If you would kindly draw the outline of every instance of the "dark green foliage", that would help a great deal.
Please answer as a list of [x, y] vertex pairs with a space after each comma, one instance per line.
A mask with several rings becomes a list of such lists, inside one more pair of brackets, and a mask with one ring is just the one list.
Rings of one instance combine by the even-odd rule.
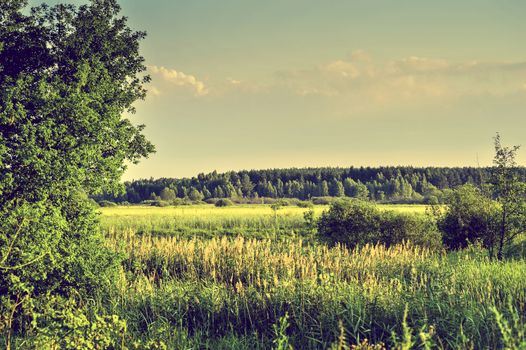
[[173, 189], [166, 187], [161, 191], [160, 196], [160, 198], [164, 201], [174, 201], [177, 197], [176, 198], [176, 193]]
[[[157, 197], [165, 187], [177, 189], [176, 193], [179, 198], [188, 197], [192, 187], [201, 192], [205, 200], [212, 198], [227, 198], [249, 200], [260, 197], [275, 198], [293, 198], [303, 200], [309, 200], [315, 197], [327, 196], [338, 197], [343, 196], [362, 199], [369, 199], [382, 202], [403, 203], [443, 203], [446, 193], [451, 189], [467, 183], [480, 185], [483, 178], [489, 178], [491, 169], [465, 168], [430, 168], [397, 167], [355, 168], [316, 168], [256, 170], [235, 172], [202, 174], [192, 178], [174, 179], [167, 178], [138, 180], [126, 183], [126, 194], [117, 196], [107, 193], [96, 198], [122, 202], [139, 203], [150, 198], [153, 192]], [[522, 179], [526, 179], [526, 168], [517, 168], [517, 174]]]
[[312, 202], [308, 201], [299, 201], [295, 204], [299, 207], [302, 208], [313, 208], [313, 206], [314, 206]]
[[505, 147], [501, 145], [499, 134], [495, 138], [495, 151], [494, 166], [491, 170], [491, 176], [492, 184], [483, 186], [484, 192], [470, 183], [451, 192], [446, 198], [448, 209], [446, 213], [440, 220], [439, 225], [444, 234], [444, 243], [451, 248], [463, 248], [470, 243], [480, 241], [488, 249], [491, 259], [495, 256], [502, 259], [506, 246], [510, 245], [515, 238], [524, 231], [526, 224], [526, 184], [521, 181], [520, 170], [516, 165], [515, 157], [519, 147]]
[[338, 200], [334, 199], [336, 198], [328, 197], [313, 197], [312, 199], [312, 203], [315, 205], [328, 205], [333, 203]]
[[88, 308], [94, 305], [84, 305], [72, 298], [66, 299], [59, 297], [53, 297], [43, 305], [37, 305], [33, 311], [35, 320], [31, 328], [32, 334], [26, 340], [30, 348], [39, 349], [112, 349], [119, 348], [124, 343], [126, 334], [126, 322], [115, 315], [109, 316], [98, 315]]
[[221, 207], [232, 206], [234, 204], [231, 200], [227, 199], [220, 199], [216, 201], [215, 204], [216, 207]]
[[481, 190], [472, 185], [468, 184], [457, 189], [450, 194], [447, 199], [448, 208], [445, 214], [439, 219], [438, 224], [440, 229], [443, 233], [444, 244], [452, 249], [464, 248], [469, 244], [478, 241], [482, 242], [487, 248], [492, 248], [495, 242], [496, 235], [498, 228], [497, 224], [500, 210], [496, 203], [483, 194]]
[[406, 241], [410, 241], [415, 244], [439, 250], [441, 246], [441, 237], [433, 217], [413, 214], [398, 213], [390, 211], [381, 211], [374, 204], [357, 200], [351, 201], [338, 201], [332, 204], [329, 210], [323, 213], [318, 222], [318, 231], [321, 236], [332, 244], [341, 243], [351, 247], [367, 244], [381, 243], [388, 246]]
[[165, 201], [161, 200], [153, 200], [149, 201], [145, 201], [147, 202], [144, 204], [148, 204], [152, 206], [161, 207], [165, 207], [170, 206], [170, 202]]
[[192, 187], [188, 195], [188, 198], [193, 201], [202, 201], [204, 198], [203, 194], [198, 190], [197, 189]]
[[118, 205], [114, 202], [106, 200], [102, 200], [97, 204], [101, 207], [114, 207]]
[[119, 179], [126, 167], [125, 162], [136, 162], [154, 149], [141, 132], [144, 126], [135, 126], [122, 115], [127, 111], [133, 112], [132, 103], [146, 95], [142, 85], [150, 79], [142, 73], [145, 69], [138, 46], [145, 33], [129, 30], [125, 18], [117, 17], [120, 9], [115, 0], [96, 0], [77, 8], [71, 5], [39, 6], [26, 15], [22, 12], [25, 2], [8, 0], [0, 2], [0, 267], [1, 308], [11, 310], [0, 317], [16, 324], [18, 332], [23, 332], [33, 314], [24, 314], [35, 300], [42, 304], [52, 296], [69, 296], [73, 294], [88, 298], [107, 291], [117, 270], [118, 255], [106, 248], [98, 226], [98, 218], [88, 197], [104, 191], [116, 194], [123, 189]]

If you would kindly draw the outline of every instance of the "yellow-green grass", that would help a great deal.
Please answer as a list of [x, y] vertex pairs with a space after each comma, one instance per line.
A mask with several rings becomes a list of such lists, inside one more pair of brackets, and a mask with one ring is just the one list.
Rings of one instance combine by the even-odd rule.
[[[295, 206], [287, 206], [275, 211], [268, 205], [238, 205], [227, 207], [216, 207], [212, 205], [193, 205], [191, 206], [175, 206], [163, 207], [141, 206], [122, 206], [101, 208], [103, 227], [108, 231], [119, 231], [131, 229], [142, 234], [214, 237], [220, 235], [236, 236], [241, 235], [258, 238], [273, 238], [301, 234], [305, 226], [304, 213], [312, 209], [315, 217], [319, 217], [323, 211], [328, 209], [328, 206], [317, 205], [312, 208], [302, 208]], [[392, 210], [400, 212], [423, 214], [427, 207], [423, 205], [379, 205], [382, 210]]]
[[[101, 208], [102, 217], [120, 217], [125, 216], [130, 217], [149, 216], [201, 217], [205, 216], [224, 217], [240, 216], [245, 217], [257, 217], [267, 215], [274, 215], [274, 212], [270, 205], [254, 204], [244, 205], [238, 205], [226, 207], [217, 207], [207, 204], [205, 205], [177, 206], [158, 207], [150, 206], [125, 206], [107, 207]], [[384, 210], [392, 210], [397, 212], [412, 213], [425, 213], [427, 205], [399, 204], [379, 204], [378, 207]], [[304, 215], [302, 214], [310, 208], [302, 208], [295, 206], [285, 206], [278, 210], [278, 215], [283, 216]], [[325, 205], [317, 205], [312, 208], [316, 214], [320, 214], [323, 211], [329, 208]]]
[[[497, 309], [509, 319], [516, 317], [511, 332], [512, 337], [517, 337], [525, 323], [521, 316], [526, 310], [526, 268], [524, 260], [500, 262], [490, 261], [485, 253], [476, 249], [449, 254], [442, 252], [435, 253], [405, 244], [389, 247], [370, 245], [352, 250], [339, 246], [331, 248], [318, 244], [307, 244], [295, 239], [281, 241], [218, 237], [213, 239], [139, 236], [132, 231], [108, 235], [109, 246], [124, 253], [124, 267], [119, 284], [120, 293], [116, 305], [138, 321], [129, 325], [137, 332], [157, 328], [167, 329], [180, 326], [192, 333], [199, 330], [209, 337], [232, 335], [242, 337], [253, 335], [262, 341], [273, 338], [273, 325], [287, 313], [289, 317], [289, 333], [298, 349], [324, 349], [339, 337], [339, 322], [345, 331], [346, 343], [355, 344], [367, 338], [372, 342], [389, 342], [392, 332], [400, 334], [404, 310], [408, 309], [408, 324], [417, 332], [431, 333], [435, 346], [447, 348], [504, 348], [493, 310]], [[267, 343], [259, 348], [269, 348], [271, 344]]]
[[[298, 232], [305, 227], [303, 214], [310, 209], [293, 206], [284, 207], [275, 213], [268, 205], [242, 205], [220, 208], [208, 205], [174, 207], [154, 207], [138, 206], [102, 208], [102, 221], [108, 229], [107, 242], [111, 248], [122, 253], [124, 259], [116, 293], [110, 303], [114, 311], [128, 320], [130, 333], [162, 340], [171, 348], [215, 348], [209, 345], [227, 339], [228, 346], [216, 348], [264, 349], [273, 347], [274, 327], [281, 317], [288, 315], [290, 341], [299, 349], [323, 349], [340, 339], [343, 332], [347, 344], [361, 343], [366, 339], [374, 343], [383, 342], [396, 348], [391, 341], [393, 333], [402, 334], [403, 314], [407, 309], [407, 322], [417, 340], [413, 348], [427, 348], [418, 339], [429, 336], [434, 347], [447, 349], [468, 348], [506, 348], [502, 331], [508, 331], [496, 319], [494, 309], [510, 322], [510, 339], [524, 343], [526, 300], [525, 260], [490, 261], [485, 251], [476, 246], [464, 251], [449, 253], [403, 244], [389, 247], [370, 245], [350, 250], [342, 246], [329, 247], [314, 240], [306, 240], [283, 233]], [[381, 210], [423, 214], [427, 207], [411, 205], [380, 205]], [[329, 206], [314, 206], [313, 210], [318, 217]]]

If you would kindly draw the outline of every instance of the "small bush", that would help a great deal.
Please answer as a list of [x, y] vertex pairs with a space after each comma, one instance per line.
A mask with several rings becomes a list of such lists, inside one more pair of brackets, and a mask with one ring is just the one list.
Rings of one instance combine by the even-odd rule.
[[444, 242], [449, 248], [456, 249], [464, 248], [469, 244], [478, 241], [483, 242], [485, 247], [492, 247], [496, 241], [495, 233], [499, 231], [498, 224], [498, 218], [500, 211], [496, 203], [483, 195], [479, 189], [472, 185], [464, 185], [455, 190], [447, 197], [446, 201], [448, 208], [445, 214], [440, 218], [438, 223], [439, 227], [444, 233]]
[[262, 204], [270, 204], [270, 205], [274, 204], [277, 200], [276, 198], [266, 197], [260, 197], [259, 200], [260, 200]]
[[221, 207], [232, 206], [234, 204], [230, 199], [224, 198], [222, 199], [220, 199], [215, 202], [215, 206], [217, 207]]
[[166, 207], [170, 205], [170, 203], [165, 201], [159, 200], [146, 200], [148, 201], [143, 201], [142, 204], [147, 205], [158, 207]]
[[312, 203], [316, 205], [329, 205], [337, 201], [341, 201], [341, 199], [336, 197], [313, 197], [312, 199]]
[[98, 203], [100, 207], [114, 207], [118, 205], [114, 202], [106, 200], [102, 200]]
[[312, 202], [308, 201], [301, 201], [296, 204], [296, 205], [301, 208], [313, 208], [313, 206], [314, 206]]
[[434, 219], [430, 216], [398, 213], [390, 211], [381, 211], [374, 205], [370, 203], [356, 200], [350, 201], [340, 201], [333, 203], [328, 211], [323, 213], [318, 222], [318, 233], [331, 243], [342, 243], [350, 247], [371, 243], [381, 243], [388, 246], [407, 241], [434, 249], [439, 249], [441, 245], [441, 237]]

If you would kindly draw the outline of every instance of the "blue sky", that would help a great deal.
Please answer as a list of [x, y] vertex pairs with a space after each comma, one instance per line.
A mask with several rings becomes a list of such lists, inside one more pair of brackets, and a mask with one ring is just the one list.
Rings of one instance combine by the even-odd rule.
[[[396, 1], [388, 0], [346, 1], [276, 0], [264, 1], [218, 1], [120, 0], [124, 14], [128, 16], [132, 27], [149, 32], [141, 47], [153, 79], [147, 100], [137, 105], [138, 113], [131, 119], [147, 125], [146, 134], [157, 147], [157, 153], [137, 166], [131, 166], [124, 178], [191, 176], [201, 172], [280, 167], [387, 165], [477, 165], [477, 155], [482, 166], [491, 164], [492, 138], [498, 130], [506, 144], [526, 144], [526, 20], [526, 2], [518, 0]], [[519, 160], [524, 165], [526, 157], [520, 153]]]

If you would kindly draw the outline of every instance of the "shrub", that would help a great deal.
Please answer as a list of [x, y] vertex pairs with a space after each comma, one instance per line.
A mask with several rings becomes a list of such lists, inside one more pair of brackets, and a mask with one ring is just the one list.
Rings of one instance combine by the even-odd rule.
[[261, 197], [259, 198], [260, 202], [255, 202], [257, 203], [266, 204], [270, 204], [270, 205], [274, 204], [277, 200], [277, 199], [269, 197]]
[[301, 208], [313, 208], [313, 206], [314, 206], [312, 202], [308, 201], [299, 201], [296, 205]]
[[409, 241], [413, 244], [430, 248], [436, 250], [442, 248], [442, 235], [438, 229], [436, 220], [432, 217], [428, 215], [424, 215], [404, 213], [397, 213], [390, 210], [385, 212], [380, 212], [380, 237], [379, 242], [389, 245], [399, 244], [403, 241]]
[[390, 211], [381, 211], [374, 205], [370, 203], [356, 200], [350, 201], [340, 201], [333, 203], [328, 211], [324, 212], [318, 221], [318, 233], [332, 244], [342, 243], [350, 247], [371, 243], [381, 243], [389, 246], [406, 241], [410, 241], [415, 244], [435, 249], [441, 248], [441, 236], [437, 228], [436, 221], [430, 216], [398, 213]]
[[209, 204], [213, 204], [215, 205], [217, 201], [221, 200], [218, 198], [209, 198], [205, 200], [205, 203]]
[[482, 241], [485, 247], [493, 247], [495, 240], [495, 235], [498, 230], [497, 224], [500, 210], [495, 202], [482, 194], [481, 190], [470, 184], [459, 187], [449, 194], [446, 199], [448, 209], [444, 215], [438, 220], [438, 225], [443, 234], [444, 243], [450, 248], [455, 249], [465, 248], [469, 244], [478, 241]]
[[215, 202], [215, 206], [217, 207], [221, 207], [232, 206], [234, 204], [230, 199], [224, 198], [222, 199], [220, 199]]
[[313, 197], [312, 199], [312, 203], [316, 205], [328, 205], [334, 203], [335, 201], [339, 201], [342, 199], [339, 199], [331, 197]]
[[80, 304], [73, 299], [65, 299], [57, 297], [53, 297], [44, 305], [43, 309], [34, 313], [34, 319], [32, 332], [36, 335], [27, 339], [31, 348], [40, 349], [113, 349], [121, 347], [124, 343], [125, 335], [127, 326], [125, 321], [121, 319], [116, 315], [100, 315], [94, 314], [85, 306]]
[[105, 295], [115, 280], [120, 261], [119, 257], [108, 249], [104, 243], [104, 238], [98, 226], [98, 216], [93, 210], [92, 204], [85, 198], [72, 196], [62, 198], [60, 207], [53, 202], [23, 203], [0, 215], [0, 300], [0, 320], [10, 320], [9, 324], [17, 324], [16, 331], [22, 333], [26, 330], [33, 314], [28, 308], [37, 299], [45, 299], [51, 295], [67, 296], [72, 294], [86, 296]]
[[97, 204], [101, 207], [114, 207], [118, 205], [114, 202], [106, 200], [102, 200]]
[[146, 200], [142, 202], [141, 203], [141, 204], [146, 205], [160, 207], [165, 207], [170, 205], [171, 203], [165, 201], [159, 200]]

